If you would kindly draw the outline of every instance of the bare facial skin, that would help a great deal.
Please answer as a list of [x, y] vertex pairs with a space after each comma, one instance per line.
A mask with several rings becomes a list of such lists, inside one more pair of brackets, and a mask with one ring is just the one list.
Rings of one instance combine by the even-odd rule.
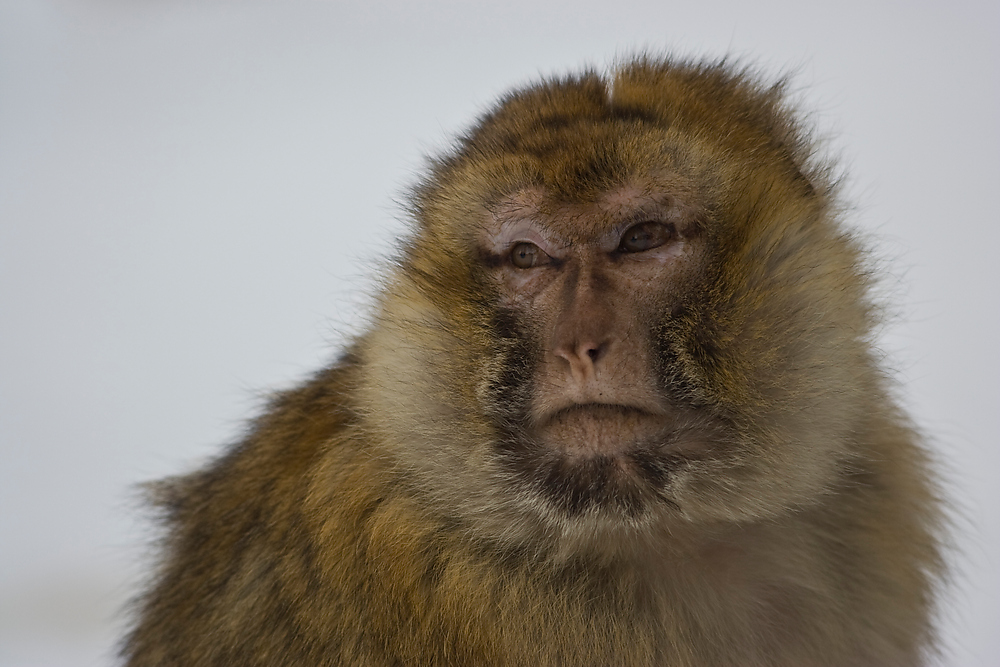
[[[700, 453], [707, 447], [703, 437], [677, 437], [678, 405], [665, 391], [659, 378], [653, 327], [659, 313], [669, 311], [701, 268], [705, 252], [696, 209], [671, 197], [646, 195], [647, 190], [626, 185], [605, 193], [593, 203], [572, 205], [546, 201], [544, 195], [534, 191], [518, 192], [498, 206], [483, 230], [481, 244], [502, 305], [530, 321], [539, 364], [533, 370], [532, 392], [523, 413], [523, 428], [518, 435], [524, 449], [548, 449], [555, 457], [538, 450], [519, 466], [561, 495], [566, 487], [593, 488], [594, 469], [601, 469], [602, 486], [621, 484], [617, 494], [643, 496], [639, 488], [663, 482], [659, 474], [647, 480], [643, 472], [664, 471], [682, 456]], [[578, 501], [586, 505], [586, 492], [580, 490]], [[612, 497], [601, 489], [596, 496]]]

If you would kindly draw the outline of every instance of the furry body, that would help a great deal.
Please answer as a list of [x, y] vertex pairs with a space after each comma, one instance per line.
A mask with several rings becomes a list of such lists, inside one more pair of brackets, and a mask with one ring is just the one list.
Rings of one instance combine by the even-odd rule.
[[[640, 61], [624, 65], [612, 83], [590, 73], [514, 92], [433, 166], [411, 201], [415, 230], [385, 288], [372, 325], [339, 361], [300, 388], [277, 397], [246, 439], [205, 470], [161, 487], [168, 528], [162, 564], [124, 649], [130, 665], [657, 665], [680, 667], [715, 665], [916, 665], [933, 642], [930, 617], [938, 568], [938, 510], [924, 450], [890, 397], [870, 346], [875, 314], [859, 247], [839, 226], [829, 179], [774, 89], [726, 66]], [[634, 369], [623, 352], [618, 373], [666, 406], [657, 423], [672, 440], [612, 449], [545, 446], [532, 428], [532, 410], [560, 386], [543, 343], [576, 306], [525, 306], [519, 270], [496, 268], [488, 238], [500, 246], [512, 215], [548, 220], [566, 235], [619, 202], [652, 201], [688, 229], [690, 252], [664, 286], [639, 287], [622, 326], [641, 351]], [[596, 411], [588, 424], [627, 417]]]

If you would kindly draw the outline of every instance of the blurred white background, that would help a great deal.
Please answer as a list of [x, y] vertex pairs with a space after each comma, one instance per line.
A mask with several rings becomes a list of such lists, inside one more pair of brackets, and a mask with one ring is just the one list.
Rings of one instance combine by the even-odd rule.
[[849, 172], [854, 224], [873, 239], [892, 276], [885, 284], [896, 317], [882, 339], [904, 398], [947, 467], [949, 488], [962, 514], [956, 529], [956, 582], [944, 613], [945, 666], [1000, 666], [1000, 296], [1000, 6], [994, 0], [939, 2], [678, 2], [509, 0], [490, 6], [466, 2], [240, 2], [0, 0], [0, 666], [113, 666], [122, 606], [135, 589], [152, 532], [135, 500], [135, 483], [192, 468], [236, 438], [265, 390], [286, 387], [333, 357], [339, 343], [359, 322], [372, 260], [386, 256], [403, 228], [399, 202], [423, 162], [510, 86], [587, 64], [603, 67], [636, 48], [748, 57], [771, 73], [791, 71], [805, 104]]

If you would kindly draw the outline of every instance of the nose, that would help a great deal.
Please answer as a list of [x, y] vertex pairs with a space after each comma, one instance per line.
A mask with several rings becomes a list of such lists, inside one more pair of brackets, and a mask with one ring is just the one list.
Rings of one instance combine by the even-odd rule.
[[565, 361], [568, 365], [571, 376], [578, 383], [586, 382], [594, 378], [600, 365], [606, 358], [613, 344], [613, 337], [612, 333], [614, 326], [613, 310], [601, 293], [596, 290], [578, 287], [575, 297], [565, 304], [563, 310], [557, 317], [550, 350], [554, 356]]
[[594, 336], [586, 337], [579, 337], [567, 336], [553, 348], [553, 352], [556, 356], [568, 362], [571, 373], [574, 379], [579, 382], [583, 382], [595, 375], [598, 362], [604, 356], [609, 345], [608, 341], [597, 341]]

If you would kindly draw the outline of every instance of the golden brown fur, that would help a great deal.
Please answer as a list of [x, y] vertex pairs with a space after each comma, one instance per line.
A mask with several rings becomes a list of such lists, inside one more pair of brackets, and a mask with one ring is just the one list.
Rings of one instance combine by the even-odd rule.
[[[417, 665], [910, 666], [922, 663], [933, 640], [930, 618], [939, 565], [937, 504], [924, 450], [890, 397], [870, 344], [875, 314], [861, 252], [839, 224], [829, 178], [782, 102], [780, 92], [729, 66], [640, 60], [624, 65], [610, 82], [590, 72], [512, 93], [434, 165], [411, 199], [415, 230], [384, 290], [371, 327], [333, 367], [275, 400], [244, 441], [203, 471], [161, 487], [168, 525], [163, 562], [124, 649], [130, 665]], [[552, 454], [529, 437], [516, 437], [531, 397], [560, 385], [536, 343], [569, 317], [556, 306], [502, 308], [503, 291], [479, 250], [490, 226], [522, 211], [567, 235], [623, 202], [663, 196], [690, 227], [692, 250], [662, 291], [638, 292], [620, 327], [650, 337], [633, 369], [623, 360], [616, 387], [631, 391], [627, 377], [655, 377], [656, 389], [637, 388], [664, 400], [672, 433], [693, 449], [656, 461], [656, 485], [640, 483], [632, 501], [591, 489], [572, 503], [535, 478], [532, 463]], [[588, 295], [585, 308], [609, 308]]]

